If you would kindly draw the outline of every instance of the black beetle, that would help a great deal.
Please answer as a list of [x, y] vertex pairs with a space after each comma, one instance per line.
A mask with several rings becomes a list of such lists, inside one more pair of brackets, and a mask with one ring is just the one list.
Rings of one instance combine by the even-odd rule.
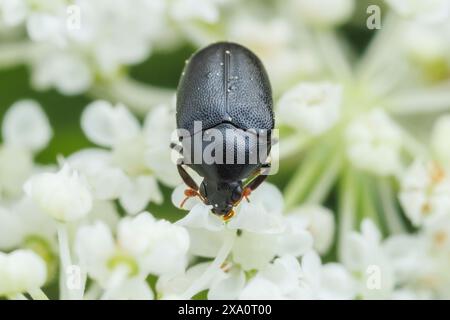
[[[202, 152], [211, 144], [218, 143], [204, 138], [214, 129], [225, 137], [219, 147], [223, 152], [223, 160], [228, 152], [232, 153], [234, 162], [198, 163], [186, 162], [186, 151], [194, 152], [193, 144], [186, 145], [186, 136], [178, 135], [182, 145], [179, 150], [183, 155], [183, 160], [177, 166], [180, 175], [189, 188], [185, 191], [186, 199], [197, 195], [206, 205], [212, 205], [212, 211], [227, 220], [234, 215], [233, 209], [244, 197], [248, 200], [249, 194], [261, 184], [268, 175], [262, 173], [271, 165], [267, 161], [271, 146], [271, 133], [274, 127], [273, 102], [270, 83], [264, 67], [258, 57], [248, 49], [236, 43], [220, 42], [208, 46], [196, 52], [187, 62], [179, 82], [177, 93], [176, 120], [178, 129], [184, 129], [190, 138], [197, 134], [201, 134]], [[182, 166], [187, 165], [204, 178], [199, 188], [196, 183]], [[251, 155], [261, 148], [261, 140], [265, 143], [266, 153], [253, 162], [249, 161]], [[265, 140], [249, 139], [248, 131], [255, 136], [262, 131], [266, 132]], [[201, 128], [196, 130], [195, 121], [201, 121]], [[236, 160], [243, 155], [247, 161], [241, 162]], [[242, 144], [243, 136], [246, 143]]]

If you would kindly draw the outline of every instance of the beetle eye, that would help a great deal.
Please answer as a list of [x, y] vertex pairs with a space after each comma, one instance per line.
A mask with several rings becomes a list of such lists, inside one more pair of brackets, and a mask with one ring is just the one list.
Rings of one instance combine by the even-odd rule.
[[233, 191], [231, 195], [231, 201], [234, 203], [238, 202], [241, 199], [242, 195], [242, 188], [238, 187], [236, 187]]

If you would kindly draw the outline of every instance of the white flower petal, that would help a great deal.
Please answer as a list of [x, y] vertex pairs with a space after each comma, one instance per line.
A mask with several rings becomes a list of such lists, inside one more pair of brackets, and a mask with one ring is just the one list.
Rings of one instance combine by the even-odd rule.
[[242, 291], [239, 298], [241, 300], [279, 300], [283, 298], [279, 289], [274, 283], [263, 278], [255, 277], [250, 281]]
[[11, 27], [16, 26], [22, 23], [26, 19], [28, 9], [25, 1], [21, 0], [4, 0], [0, 2], [0, 11], [2, 14], [2, 20], [6, 26], [10, 26]]
[[115, 289], [109, 297], [110, 300], [154, 300], [154, 295], [148, 284], [146, 283], [145, 279], [133, 278], [132, 279], [128, 279], [121, 283], [119, 287]]
[[259, 270], [265, 267], [275, 256], [278, 248], [276, 240], [276, 235], [266, 234], [260, 234], [244, 231], [241, 235], [236, 238], [235, 243], [232, 250], [233, 260], [240, 265], [245, 270]]
[[13, 104], [6, 113], [3, 120], [2, 133], [5, 142], [22, 147], [31, 151], [36, 152], [41, 150], [46, 147], [52, 136], [52, 131], [46, 116], [37, 102], [30, 100], [22, 100]]
[[190, 241], [190, 253], [196, 256], [205, 257], [215, 258], [224, 242], [226, 233], [225, 231], [210, 231], [205, 229], [199, 228], [188, 228], [189, 235]]
[[303, 256], [301, 264], [302, 272], [305, 278], [309, 284], [316, 288], [320, 286], [320, 279], [321, 261], [319, 256], [315, 251], [310, 251]]
[[58, 173], [44, 173], [38, 174], [30, 178], [26, 183], [24, 187], [25, 193], [32, 198], [40, 209], [55, 219], [61, 221], [74, 221], [80, 219], [88, 214], [92, 208], [93, 199], [89, 187], [83, 177], [76, 171], [71, 168], [68, 164], [64, 164], [63, 168]]
[[[295, 10], [294, 12], [298, 14], [301, 19], [310, 24], [321, 27], [329, 27], [339, 25], [347, 21], [352, 15], [355, 8], [355, 0], [293, 0], [291, 10]], [[328, 8], [325, 11], [324, 8]]]
[[319, 293], [320, 299], [331, 300], [349, 300], [354, 298], [356, 294], [356, 287], [354, 281], [351, 276], [348, 272], [342, 265], [335, 263], [330, 263], [323, 266], [321, 272], [321, 287]]
[[185, 202], [186, 197], [185, 192], [188, 188], [186, 185], [182, 184], [177, 186], [172, 193], [171, 198], [172, 202], [174, 206], [180, 208], [180, 205], [184, 202], [182, 209], [187, 210], [191, 210], [195, 205], [200, 204], [202, 203], [200, 199], [197, 197], [189, 197]]
[[330, 83], [324, 82], [322, 83], [303, 83], [296, 86], [284, 94], [280, 99], [278, 111], [281, 121], [296, 129], [303, 130], [313, 135], [318, 135], [328, 130], [336, 124], [340, 117], [340, 113], [342, 96], [342, 90], [340, 86]]
[[156, 203], [161, 203], [163, 199], [160, 191], [156, 181], [153, 176], [140, 176], [130, 180], [125, 187], [125, 189], [120, 197], [120, 203], [128, 213], [135, 214], [145, 209], [145, 208], [151, 200]]
[[90, 276], [104, 285], [110, 277], [110, 271], [107, 266], [108, 260], [113, 257], [115, 250], [114, 240], [111, 232], [107, 225], [100, 221], [98, 221], [92, 225], [84, 226], [80, 227], [77, 232], [75, 242], [75, 251], [80, 261], [81, 265], [85, 267]]
[[172, 224], [167, 221], [163, 220], [156, 221], [154, 217], [146, 211], [134, 217], [128, 217], [122, 220], [118, 226], [118, 241], [120, 248], [132, 254], [139, 263], [140, 267], [146, 272], [159, 275], [164, 274], [175, 274], [184, 271], [187, 261], [187, 253], [189, 246], [189, 236], [187, 231], [182, 227]]
[[4, 208], [0, 208], [0, 250], [10, 250], [16, 247], [18, 247], [23, 239], [24, 233], [24, 229], [23, 222], [21, 221], [19, 216], [8, 210]]
[[286, 217], [288, 225], [289, 225], [288, 230], [290, 229], [295, 232], [295, 230], [300, 231], [303, 229], [307, 229], [311, 234], [314, 239], [314, 248], [321, 254], [326, 253], [333, 241], [335, 228], [334, 217], [333, 213], [327, 208], [317, 205], [313, 205], [304, 205], [295, 209], [289, 213]]
[[190, 228], [203, 228], [210, 231], [220, 231], [224, 229], [224, 223], [220, 218], [215, 215], [211, 213], [211, 209], [210, 207], [200, 203], [201, 204], [196, 204], [186, 216], [177, 222], [178, 225], [184, 226]]
[[225, 274], [225, 278], [218, 281], [213, 282], [208, 292], [208, 300], [234, 300], [238, 298], [245, 284], [245, 275], [243, 271], [237, 268], [233, 268], [232, 270]]
[[0, 253], [0, 277], [3, 281], [0, 281], [0, 296], [9, 295], [13, 295], [19, 293], [23, 293], [37, 289], [44, 285], [47, 275], [47, 270], [46, 265], [42, 258], [32, 251], [30, 250], [17, 250], [9, 254]]
[[276, 234], [281, 232], [285, 229], [285, 225], [283, 223], [281, 212], [266, 211], [266, 210], [261, 203], [255, 200], [249, 203], [244, 200], [235, 216], [228, 222], [227, 226], [231, 229], [239, 229], [251, 232], [258, 233]]
[[91, 141], [101, 146], [109, 147], [119, 142], [132, 137], [138, 134], [140, 130], [139, 124], [136, 118], [129, 112], [127, 108], [122, 105], [118, 105], [114, 107], [109, 103], [105, 101], [100, 100], [93, 102], [86, 107], [82, 115], [81, 121], [81, 125], [84, 132]]
[[84, 149], [73, 154], [66, 161], [74, 168], [83, 173], [86, 177], [93, 190], [92, 191], [96, 198], [103, 200], [110, 200], [118, 198], [125, 190], [128, 182], [128, 178], [122, 170], [112, 165], [112, 160], [111, 153], [105, 150], [92, 148], [90, 149]]

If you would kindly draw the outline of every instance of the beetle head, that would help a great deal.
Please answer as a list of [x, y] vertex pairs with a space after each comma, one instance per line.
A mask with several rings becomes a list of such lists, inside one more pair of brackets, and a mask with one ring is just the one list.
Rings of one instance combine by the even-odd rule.
[[241, 200], [243, 192], [242, 181], [222, 182], [212, 182], [205, 179], [202, 183], [200, 187], [200, 192], [202, 196], [206, 199], [206, 204], [213, 205], [212, 212], [218, 215], [224, 216], [228, 215], [236, 204]]

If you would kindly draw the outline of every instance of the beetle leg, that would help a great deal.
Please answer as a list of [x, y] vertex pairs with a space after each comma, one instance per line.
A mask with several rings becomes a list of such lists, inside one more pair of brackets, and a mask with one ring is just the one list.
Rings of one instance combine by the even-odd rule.
[[179, 174], [182, 179], [187, 186], [196, 191], [200, 190], [197, 184], [189, 174], [182, 166], [181, 164], [178, 164], [177, 167]]
[[261, 168], [270, 168], [271, 167], [271, 163], [269, 162], [263, 164], [262, 163]]
[[203, 201], [204, 201], [202, 196], [201, 196], [199, 192], [193, 189], [186, 189], [184, 192], [185, 196], [186, 196], [180, 204], [180, 207], [181, 209], [189, 198], [197, 196]]
[[230, 210], [224, 217], [223, 215], [223, 221], [225, 221], [225, 222], [229, 220], [235, 215], [235, 211], [234, 210]]
[[250, 184], [255, 178], [261, 175], [267, 171], [268, 174], [268, 169], [271, 168], [271, 163], [269, 162], [266, 163], [262, 164], [261, 167], [254, 171], [251, 175], [246, 181], [246, 185]]
[[193, 197], [197, 196], [204, 202], [205, 200], [201, 195], [197, 184], [189, 174], [182, 166], [180, 163], [177, 167], [179, 173], [181, 177], [184, 182], [189, 188], [185, 190], [184, 194], [186, 195], [185, 199], [181, 202], [180, 207], [182, 208], [187, 200], [191, 197]]
[[265, 180], [268, 176], [266, 175], [260, 175], [258, 176], [247, 184], [244, 189], [243, 194], [243, 198], [244, 196], [249, 203], [249, 199], [248, 198], [252, 191], [253, 191], [261, 185]]

